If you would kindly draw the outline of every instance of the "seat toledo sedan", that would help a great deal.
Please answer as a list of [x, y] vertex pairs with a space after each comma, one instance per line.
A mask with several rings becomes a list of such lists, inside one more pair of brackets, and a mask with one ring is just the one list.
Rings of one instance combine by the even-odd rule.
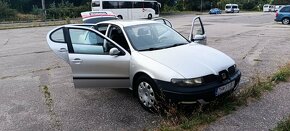
[[182, 103], [194, 102], [200, 100], [210, 101], [222, 95], [229, 94], [235, 90], [240, 80], [241, 74], [232, 58], [217, 50], [198, 43], [206, 38], [203, 26], [199, 17], [195, 17], [193, 21], [189, 40], [185, 38], [172, 28], [160, 22], [147, 20], [137, 21], [129, 21], [117, 20], [100, 22], [91, 28], [79, 25], [65, 25], [54, 29], [47, 34], [47, 42], [56, 55], [66, 61], [71, 67], [73, 75], [73, 79], [75, 87], [129, 88], [137, 95], [138, 100], [145, 109], [149, 110], [155, 108], [160, 99], [159, 96], [162, 96], [169, 100]]

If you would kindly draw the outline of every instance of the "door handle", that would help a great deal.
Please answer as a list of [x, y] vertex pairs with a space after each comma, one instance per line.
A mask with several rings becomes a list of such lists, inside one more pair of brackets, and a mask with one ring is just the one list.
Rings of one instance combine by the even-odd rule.
[[61, 48], [57, 51], [62, 52], [67, 52], [67, 49], [65, 48]]
[[71, 61], [75, 64], [81, 64], [82, 62], [83, 61], [79, 58], [75, 58], [75, 59]]

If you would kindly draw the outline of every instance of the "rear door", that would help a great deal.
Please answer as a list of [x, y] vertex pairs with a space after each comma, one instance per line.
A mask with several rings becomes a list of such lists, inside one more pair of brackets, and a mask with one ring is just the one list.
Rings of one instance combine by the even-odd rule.
[[62, 59], [68, 63], [69, 62], [68, 51], [67, 42], [65, 40], [63, 27], [58, 27], [48, 33], [47, 36], [47, 42], [49, 46], [58, 57]]
[[[110, 39], [106, 37], [101, 33], [93, 29], [77, 26], [65, 26], [62, 27], [64, 34], [65, 41], [67, 45], [68, 53], [67, 54], [68, 59], [67, 61], [70, 65], [72, 69], [74, 85], [78, 88], [95, 87], [120, 88], [130, 88], [129, 77], [130, 55], [125, 50]], [[110, 49], [106, 48], [110, 47]]]
[[194, 18], [192, 22], [192, 24], [191, 31], [189, 36], [189, 40], [197, 43], [206, 45], [207, 41], [207, 39], [203, 24], [200, 17], [198, 16]]

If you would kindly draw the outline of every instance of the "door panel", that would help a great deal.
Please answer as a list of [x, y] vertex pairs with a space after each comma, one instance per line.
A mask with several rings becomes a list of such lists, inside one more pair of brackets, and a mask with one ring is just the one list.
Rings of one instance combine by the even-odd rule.
[[69, 63], [68, 53], [68, 49], [67, 44], [65, 40], [63, 27], [59, 27], [55, 29], [48, 33], [47, 38], [47, 42], [49, 46], [58, 57], [64, 60], [68, 63]]
[[195, 42], [206, 45], [207, 40], [206, 35], [203, 24], [200, 17], [198, 16], [199, 17], [195, 17], [192, 22], [191, 33], [190, 31], [189, 40], [190, 40], [194, 42]]
[[[76, 88], [97, 87], [123, 88], [130, 88], [129, 77], [130, 55], [126, 51], [99, 32], [94, 30], [81, 27], [67, 27], [70, 40], [68, 42], [68, 46], [71, 46], [73, 50], [69, 54], [69, 63], [72, 69], [74, 83]], [[108, 55], [111, 48], [117, 48], [121, 53], [118, 55]], [[111, 46], [105, 46], [109, 44]], [[109, 47], [110, 49], [105, 49]]]

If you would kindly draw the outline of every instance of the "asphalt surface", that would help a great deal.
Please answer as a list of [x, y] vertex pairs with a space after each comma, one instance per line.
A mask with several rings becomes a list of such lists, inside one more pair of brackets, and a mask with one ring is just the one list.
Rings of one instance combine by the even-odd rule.
[[[0, 130], [105, 130], [141, 130], [151, 128], [157, 125], [160, 117], [144, 111], [135, 98], [130, 90], [126, 89], [77, 89], [73, 87], [71, 69], [66, 63], [55, 56], [46, 43], [46, 33], [55, 27], [43, 27], [39, 28], [32, 28], [8, 30], [0, 30], [0, 93], [1, 97], [0, 102]], [[289, 44], [290, 26], [282, 25], [273, 21], [274, 17], [274, 13], [239, 13], [241, 14], [209, 15], [202, 16], [207, 34], [208, 40], [208, 45], [224, 52], [234, 59], [241, 70], [243, 74], [242, 85], [250, 84], [253, 77], [261, 76], [262, 77], [268, 76], [290, 60]], [[276, 114], [272, 114], [273, 121], [273, 125], [290, 111], [285, 100], [289, 99], [287, 92], [289, 85], [285, 85], [264, 96], [267, 98], [275, 101], [277, 105], [281, 105], [281, 111]], [[168, 18], [172, 23], [175, 29], [187, 37], [189, 32], [193, 15], [181, 15], [177, 16], [171, 16]], [[216, 123], [209, 127], [209, 129], [218, 130], [229, 130], [234, 128], [226, 128], [226, 122], [232, 120], [239, 111]], [[249, 127], [252, 129], [269, 129], [274, 126], [260, 128], [252, 123], [242, 123], [242, 120], [237, 119], [240, 127]], [[261, 100], [260, 103], [253, 103], [252, 108], [257, 109], [264, 106], [271, 107], [268, 103]], [[268, 116], [267, 112], [262, 112], [261, 116]], [[246, 108], [239, 110], [244, 113]], [[225, 125], [223, 126], [214, 126], [216, 125]]]

